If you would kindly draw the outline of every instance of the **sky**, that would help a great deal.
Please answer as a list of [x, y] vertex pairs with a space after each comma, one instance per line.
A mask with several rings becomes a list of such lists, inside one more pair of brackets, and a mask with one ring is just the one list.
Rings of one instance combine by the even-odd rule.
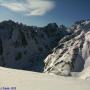
[[26, 24], [32, 26], [32, 25], [37, 26], [44, 26], [48, 24], [48, 23], [52, 23], [56, 22], [58, 25], [63, 24], [67, 26], [69, 26], [75, 22], [76, 21], [83, 19], [90, 19], [90, 0], [0, 0], [0, 22], [4, 20], [14, 20], [16, 22], [20, 22], [24, 24]]

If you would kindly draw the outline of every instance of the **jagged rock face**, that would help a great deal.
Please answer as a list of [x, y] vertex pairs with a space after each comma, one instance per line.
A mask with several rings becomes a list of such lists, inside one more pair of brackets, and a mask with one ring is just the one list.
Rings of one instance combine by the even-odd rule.
[[[10, 20], [11, 21], [5, 21], [1, 23], [0, 24], [0, 65], [2, 66], [14, 68], [21, 69], [37, 71], [43, 71], [44, 66], [44, 62], [43, 61], [45, 57], [49, 54], [54, 46], [56, 46], [56, 45], [61, 38], [67, 34], [69, 33], [66, 31], [63, 32], [67, 32], [62, 36], [63, 35], [59, 32], [61, 32], [61, 29], [56, 25], [58, 24], [52, 23], [43, 28], [34, 27], [32, 26], [28, 26], [21, 24], [16, 23]], [[56, 42], [56, 43], [54, 42], [55, 40]], [[57, 36], [58, 34], [58, 38]]]
[[44, 59], [45, 65], [44, 72], [49, 73], [55, 74], [58, 75], [62, 75], [66, 76], [71, 75], [72, 72], [80, 72], [85, 68], [90, 67], [90, 20], [83, 20], [79, 22], [76, 22], [69, 30], [71, 34], [66, 36], [62, 39], [60, 41], [57, 47], [53, 49], [53, 53], [49, 55], [48, 56], [45, 60]]

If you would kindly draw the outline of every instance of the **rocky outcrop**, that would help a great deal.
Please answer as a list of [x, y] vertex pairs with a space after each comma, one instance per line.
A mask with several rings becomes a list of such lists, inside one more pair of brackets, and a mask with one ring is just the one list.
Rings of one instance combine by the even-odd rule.
[[72, 75], [72, 72], [81, 72], [85, 68], [89, 66], [90, 68], [90, 20], [82, 20], [78, 22], [77, 22], [70, 28], [68, 30], [71, 34], [66, 36], [62, 39], [59, 41], [58, 46], [53, 49], [53, 53], [49, 55], [48, 56], [45, 60], [44, 59], [45, 65], [44, 72], [58, 75], [62, 75], [67, 76]]

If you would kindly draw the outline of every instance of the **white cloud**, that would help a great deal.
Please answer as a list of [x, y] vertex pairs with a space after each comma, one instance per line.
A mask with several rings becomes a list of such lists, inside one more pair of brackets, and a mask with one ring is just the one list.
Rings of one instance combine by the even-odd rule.
[[9, 4], [5, 3], [2, 3], [1, 6], [5, 7], [13, 11], [22, 11], [26, 10], [23, 6], [22, 4], [18, 3], [7, 3]]
[[54, 1], [42, 0], [16, 0], [12, 1], [14, 0], [9, 0], [9, 3], [8, 0], [6, 1], [7, 0], [3, 0], [0, 4], [0, 6], [5, 7], [13, 11], [18, 12], [25, 12], [26, 15], [43, 15], [47, 13], [49, 11], [53, 9], [55, 5]]

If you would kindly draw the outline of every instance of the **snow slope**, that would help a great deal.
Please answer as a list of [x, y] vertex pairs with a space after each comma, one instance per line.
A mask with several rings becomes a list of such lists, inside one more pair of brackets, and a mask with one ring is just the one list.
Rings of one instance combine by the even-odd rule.
[[88, 80], [83, 80], [76, 78], [68, 77], [64, 77], [52, 75], [50, 75], [39, 73], [27, 71], [19, 70], [11, 69], [0, 67], [0, 87], [16, 87], [16, 90], [90, 90], [90, 81]]

